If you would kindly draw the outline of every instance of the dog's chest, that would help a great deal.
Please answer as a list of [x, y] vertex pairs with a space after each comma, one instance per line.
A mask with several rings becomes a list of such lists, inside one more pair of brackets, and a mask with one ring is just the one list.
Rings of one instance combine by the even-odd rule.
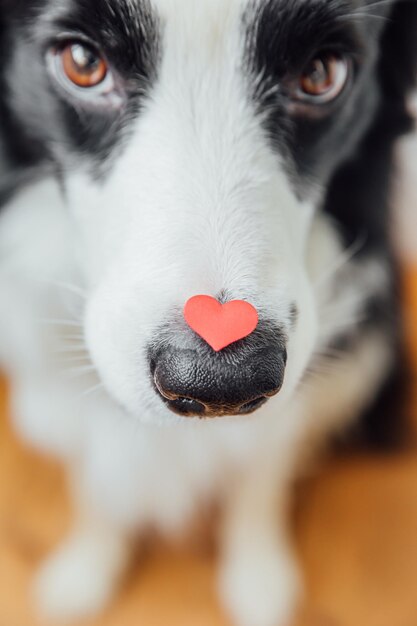
[[79, 478], [88, 488], [88, 497], [94, 499], [99, 508], [104, 508], [106, 513], [128, 527], [147, 526], [156, 527], [170, 535], [181, 532], [197, 512], [213, 501], [226, 496], [234, 484], [255, 461], [263, 428], [259, 431], [260, 422], [233, 424], [174, 424], [168, 427], [151, 427], [139, 425], [125, 419], [118, 419], [114, 412], [105, 414], [100, 410], [89, 422], [85, 439], [83, 476]]

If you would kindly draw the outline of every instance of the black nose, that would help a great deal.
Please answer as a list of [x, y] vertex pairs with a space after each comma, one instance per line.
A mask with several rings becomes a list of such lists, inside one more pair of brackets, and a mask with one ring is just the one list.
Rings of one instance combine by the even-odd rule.
[[257, 330], [249, 337], [217, 353], [197, 337], [193, 342], [196, 346], [180, 349], [167, 345], [150, 351], [151, 372], [156, 390], [170, 409], [176, 413], [185, 416], [214, 417], [226, 415], [239, 415], [252, 413], [279, 391], [283, 383], [286, 360], [285, 341], [281, 332], [273, 327], [262, 328], [261, 323]]

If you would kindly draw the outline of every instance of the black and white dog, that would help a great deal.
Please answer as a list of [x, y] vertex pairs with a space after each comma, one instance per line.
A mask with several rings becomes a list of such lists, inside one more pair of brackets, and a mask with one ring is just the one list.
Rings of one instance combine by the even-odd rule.
[[[291, 546], [286, 518], [290, 485], [307, 455], [370, 409], [397, 369], [399, 341], [394, 263], [391, 252], [389, 203], [394, 141], [412, 126], [404, 103], [414, 77], [417, 3], [393, 0], [0, 0], [0, 338], [1, 360], [11, 379], [13, 411], [17, 430], [33, 444], [62, 458], [71, 476], [79, 515], [72, 536], [42, 569], [35, 585], [39, 609], [51, 617], [76, 618], [98, 611], [109, 601], [128, 560], [130, 541], [151, 526], [171, 536], [183, 531], [199, 509], [214, 501], [222, 506], [219, 590], [224, 603], [238, 626], [276, 626], [288, 623], [300, 593], [300, 581]], [[217, 352], [185, 324], [183, 306], [195, 294], [209, 294], [224, 303], [234, 300], [250, 301], [260, 316], [255, 332]]]

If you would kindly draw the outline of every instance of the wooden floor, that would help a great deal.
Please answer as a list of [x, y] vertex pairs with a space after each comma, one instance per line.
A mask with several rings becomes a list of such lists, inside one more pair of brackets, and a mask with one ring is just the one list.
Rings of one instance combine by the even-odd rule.
[[[417, 626], [417, 451], [391, 457], [361, 456], [331, 462], [303, 488], [300, 498], [296, 535], [307, 581], [307, 595], [296, 626]], [[28, 601], [28, 587], [36, 566], [65, 533], [69, 522], [69, 507], [59, 466], [28, 451], [12, 436], [6, 417], [6, 384], [0, 385], [0, 626], [33, 626], [37, 624]], [[131, 572], [118, 599], [107, 613], [87, 626], [227, 626], [228, 622], [216, 602], [214, 588], [214, 562], [210, 557], [158, 548]], [[417, 306], [417, 271], [407, 275], [407, 300], [410, 340], [416, 373], [417, 367]], [[417, 393], [409, 409], [417, 425]]]

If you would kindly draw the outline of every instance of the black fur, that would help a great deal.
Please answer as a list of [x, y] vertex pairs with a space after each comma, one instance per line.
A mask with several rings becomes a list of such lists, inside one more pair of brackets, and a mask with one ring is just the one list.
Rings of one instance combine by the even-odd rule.
[[368, 443], [385, 448], [393, 442], [405, 442], [408, 436], [408, 424], [404, 399], [409, 378], [403, 336], [401, 301], [401, 276], [393, 250], [392, 234], [392, 183], [395, 176], [394, 150], [396, 141], [400, 136], [412, 129], [414, 123], [406, 108], [407, 96], [415, 83], [417, 69], [417, 6], [415, 2], [400, 1], [395, 6], [382, 36], [377, 73], [380, 95], [378, 107], [369, 129], [352, 155], [333, 177], [324, 207], [341, 225], [346, 244], [349, 245], [363, 237], [364, 244], [358, 249], [358, 255], [364, 260], [368, 258], [379, 258], [385, 265], [390, 276], [390, 287], [384, 294], [370, 300], [363, 317], [362, 329], [366, 332], [367, 328], [380, 326], [385, 334], [391, 337], [397, 357], [389, 380], [355, 430], [355, 436]]
[[[397, 139], [412, 128], [412, 120], [406, 109], [407, 96], [415, 82], [417, 67], [417, 3], [405, 0], [393, 2], [391, 8], [385, 3], [372, 3], [368, 18], [366, 6], [354, 9], [351, 3], [343, 0], [326, 0], [314, 4], [314, 11], [308, 2], [280, 2], [275, 0], [260, 5], [256, 3], [244, 18], [248, 33], [248, 59], [251, 72], [263, 78], [261, 87], [256, 83], [255, 97], [261, 113], [267, 112], [266, 131], [281, 152], [286, 148], [296, 187], [303, 194], [306, 179], [328, 182], [328, 190], [322, 208], [338, 222], [347, 246], [357, 246], [357, 257], [363, 260], [376, 259], [386, 267], [390, 287], [383, 293], [371, 298], [365, 306], [361, 321], [353, 331], [343, 332], [334, 340], [333, 349], [347, 352], [371, 328], [379, 327], [391, 339], [397, 358], [389, 380], [354, 433], [370, 444], [385, 445], [404, 434], [404, 420], [400, 419], [399, 389], [407, 381], [401, 321], [400, 278], [391, 242], [391, 183], [395, 174], [394, 147]], [[296, 76], [311, 56], [324, 47], [350, 54], [354, 61], [353, 84], [344, 96], [336, 102], [324, 116], [314, 117], [291, 115], [286, 104], [285, 84], [292, 76]], [[355, 12], [360, 12], [363, 18], [357, 19]], [[270, 89], [280, 83], [280, 90]]]
[[[52, 19], [45, 20], [46, 0], [22, 0], [16, 1], [0, 0], [1, 57], [0, 80], [3, 96], [0, 103], [1, 120], [0, 151], [3, 166], [0, 175], [0, 201], [3, 196], [7, 199], [14, 177], [20, 182], [19, 171], [32, 171], [34, 175], [45, 168], [59, 172], [68, 160], [88, 155], [97, 174], [103, 173], [103, 166], [123, 139], [123, 134], [130, 121], [136, 117], [142, 102], [155, 78], [160, 52], [160, 25], [147, 0], [142, 0], [136, 4], [103, 0], [55, 3]], [[52, 81], [45, 69], [45, 57], [47, 50], [57, 44], [62, 33], [98, 47], [118, 73], [122, 103], [117, 110], [104, 106], [90, 110], [86, 107], [81, 111]], [[13, 80], [6, 78], [13, 73]]]

